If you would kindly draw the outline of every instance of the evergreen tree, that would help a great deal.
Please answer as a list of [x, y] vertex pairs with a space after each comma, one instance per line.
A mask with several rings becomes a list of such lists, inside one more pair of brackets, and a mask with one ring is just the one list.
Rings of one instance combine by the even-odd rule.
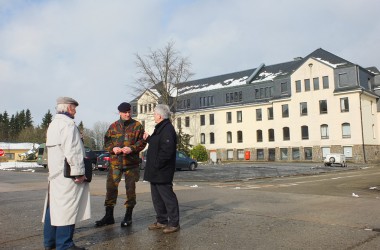
[[33, 126], [33, 122], [30, 110], [28, 108], [25, 113], [25, 122], [24, 124], [25, 128], [31, 127]]
[[9, 116], [7, 112], [8, 111], [4, 111], [4, 112], [1, 117], [0, 124], [0, 141], [6, 142], [9, 141], [9, 133], [10, 135], [9, 128]]
[[49, 125], [52, 121], [52, 119], [53, 115], [49, 112], [51, 111], [49, 109], [46, 114], [44, 116], [42, 120], [41, 128], [45, 130], [47, 130], [47, 129]]
[[178, 150], [183, 152], [189, 156], [190, 154], [190, 149], [193, 145], [190, 144], [190, 140], [192, 136], [188, 134], [185, 134], [182, 130], [180, 126], [178, 133], [177, 134], [177, 148]]

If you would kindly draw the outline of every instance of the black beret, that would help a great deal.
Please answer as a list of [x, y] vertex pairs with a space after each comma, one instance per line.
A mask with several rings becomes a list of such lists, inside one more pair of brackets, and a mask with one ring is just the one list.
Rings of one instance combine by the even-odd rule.
[[118, 106], [118, 110], [121, 112], [126, 112], [131, 110], [131, 105], [128, 103], [124, 102], [122, 103]]
[[75, 100], [73, 98], [67, 97], [61, 97], [57, 98], [57, 104], [72, 104], [76, 106], [79, 106], [79, 103]]

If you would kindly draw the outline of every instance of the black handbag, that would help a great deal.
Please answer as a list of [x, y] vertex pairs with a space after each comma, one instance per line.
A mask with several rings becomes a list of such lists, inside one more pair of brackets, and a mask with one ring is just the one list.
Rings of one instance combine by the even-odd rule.
[[[92, 165], [91, 161], [85, 158], [84, 159], [85, 171], [85, 175], [86, 177], [85, 182], [91, 182], [92, 178]], [[78, 176], [72, 176], [71, 173], [71, 167], [68, 163], [66, 158], [65, 157], [64, 166], [64, 177], [69, 178], [73, 178], [73, 179]]]

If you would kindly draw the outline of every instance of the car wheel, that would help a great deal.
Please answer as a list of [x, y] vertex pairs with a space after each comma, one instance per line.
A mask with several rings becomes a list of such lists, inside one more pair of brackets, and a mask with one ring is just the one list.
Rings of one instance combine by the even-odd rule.
[[189, 167], [190, 172], [191, 171], [194, 171], [195, 169], [195, 163], [191, 163]]
[[329, 162], [332, 163], [330, 164], [335, 163], [335, 158], [334, 157], [330, 157], [329, 160]]

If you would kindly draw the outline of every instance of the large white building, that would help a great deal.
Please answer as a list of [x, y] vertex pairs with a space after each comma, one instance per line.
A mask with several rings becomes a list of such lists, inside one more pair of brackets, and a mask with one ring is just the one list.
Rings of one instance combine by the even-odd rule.
[[[380, 162], [379, 106], [378, 101], [380, 90], [380, 72], [376, 67], [364, 68], [339, 57], [322, 49], [318, 49], [305, 57], [298, 57], [291, 61], [268, 66], [263, 64], [253, 69], [186, 82], [177, 85], [178, 93], [174, 99], [176, 103], [175, 117], [173, 122], [178, 130], [180, 126], [183, 132], [192, 136], [191, 145], [203, 144], [207, 149], [211, 160], [290, 161], [313, 161], [320, 162], [327, 153], [343, 153], [351, 162]], [[134, 118], [142, 122], [148, 131], [152, 132], [154, 127], [153, 116], [153, 107], [161, 101], [158, 89], [150, 89], [131, 102], [133, 107]]]

